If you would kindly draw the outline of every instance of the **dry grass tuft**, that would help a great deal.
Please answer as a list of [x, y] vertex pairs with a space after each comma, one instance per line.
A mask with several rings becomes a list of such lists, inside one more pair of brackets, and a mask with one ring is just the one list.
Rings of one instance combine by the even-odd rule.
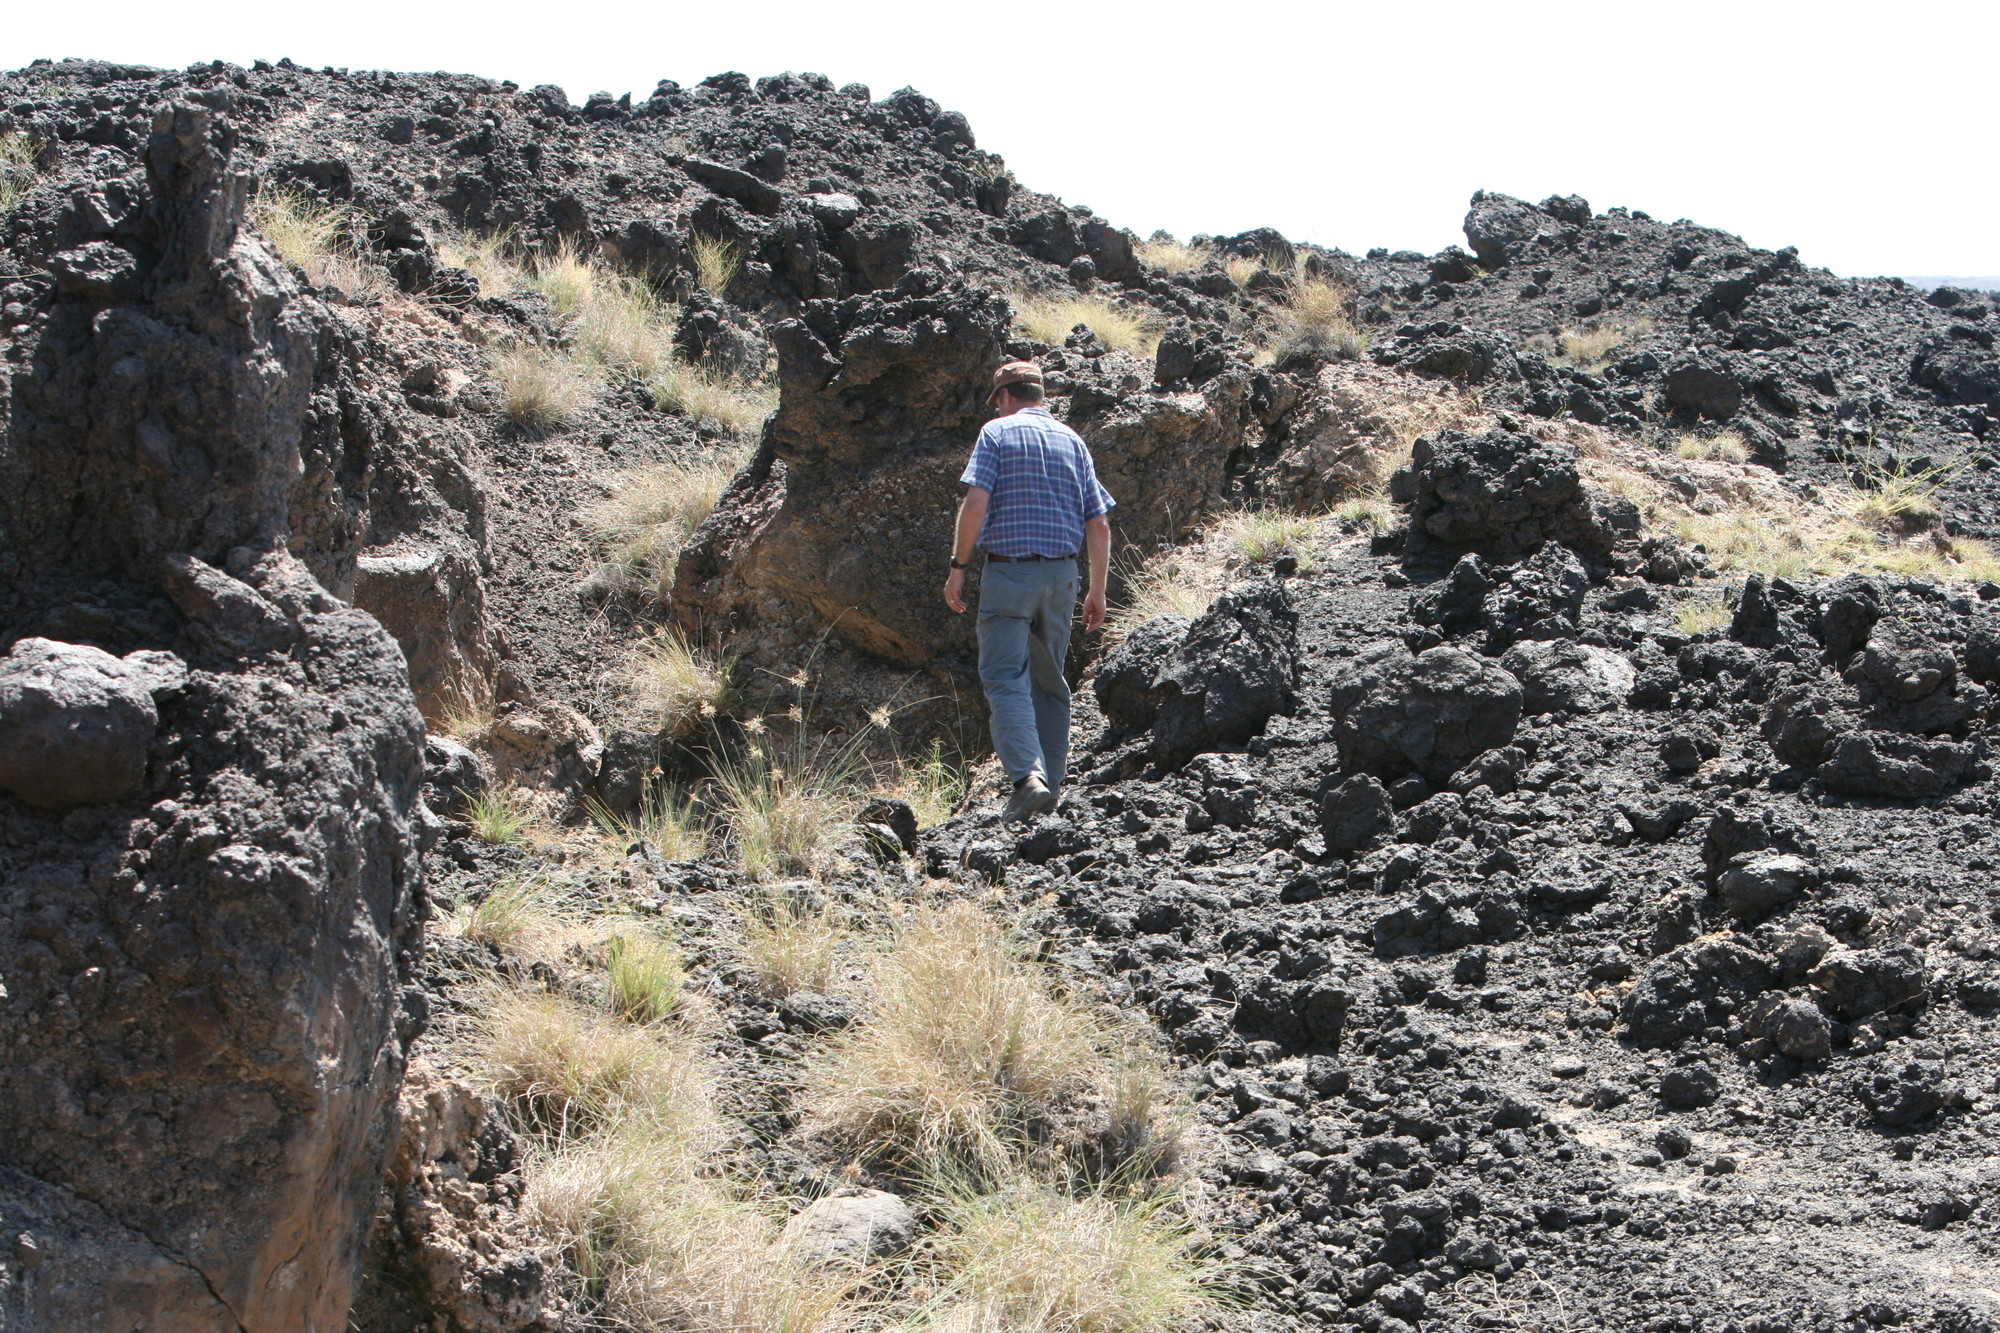
[[573, 422], [588, 405], [596, 389], [595, 379], [578, 359], [556, 349], [529, 345], [495, 351], [490, 358], [491, 368], [501, 390], [502, 406], [506, 416], [522, 429], [537, 432], [559, 429]]
[[1027, 337], [1039, 343], [1061, 346], [1079, 324], [1087, 326], [1109, 348], [1142, 356], [1153, 356], [1160, 338], [1156, 318], [1149, 312], [1136, 312], [1117, 307], [1105, 298], [1073, 294], [1048, 296], [1017, 294], [1012, 297], [1016, 323]]
[[819, 869], [841, 837], [850, 830], [858, 796], [849, 766], [838, 756], [822, 762], [804, 754], [776, 760], [760, 747], [753, 747], [739, 757], [718, 761], [714, 779], [728, 811], [728, 836], [739, 867], [750, 876], [810, 874]]
[[717, 298], [725, 298], [729, 287], [733, 282], [741, 265], [742, 251], [738, 246], [719, 238], [696, 233], [689, 238], [688, 252], [699, 288]]
[[498, 989], [480, 1013], [471, 1048], [474, 1066], [488, 1091], [515, 1104], [529, 1127], [558, 1140], [596, 1133], [629, 1118], [643, 1119], [652, 1127], [696, 1130], [707, 1117], [706, 1086], [689, 1040], [679, 1032], [638, 1028], [608, 1015], [592, 1013], [555, 994]]
[[1680, 435], [1675, 447], [1676, 456], [1685, 460], [1704, 460], [1741, 464], [1749, 462], [1750, 452], [1743, 438], [1737, 431], [1725, 430], [1706, 437], [1692, 433]]
[[778, 405], [775, 387], [765, 381], [747, 381], [670, 358], [665, 360], [647, 385], [655, 406], [661, 409], [681, 412], [698, 422], [706, 419], [713, 422], [722, 434], [739, 438], [753, 436]]
[[628, 720], [639, 729], [655, 732], [670, 740], [682, 740], [727, 711], [729, 703], [729, 667], [714, 655], [690, 643], [677, 627], [655, 631], [631, 651], [623, 676], [630, 703]]
[[984, 1192], [947, 1188], [939, 1204], [945, 1228], [932, 1245], [949, 1278], [918, 1326], [939, 1333], [1160, 1333], [1208, 1327], [1228, 1307], [1223, 1266], [1203, 1254], [1197, 1236], [1169, 1197], [1121, 1198], [1099, 1193], [1074, 1196], [1025, 1176]]
[[1160, 232], [1135, 247], [1135, 254], [1142, 264], [1169, 275], [1188, 272], [1201, 267], [1212, 257], [1205, 248], [1188, 245], [1180, 242], [1167, 233]]
[[10, 212], [34, 189], [38, 174], [37, 165], [38, 153], [34, 142], [26, 133], [10, 131], [0, 135], [0, 217]]
[[697, 860], [706, 848], [707, 829], [688, 800], [658, 781], [648, 783], [636, 811], [629, 814], [616, 814], [594, 800], [586, 800], [586, 810], [599, 830], [603, 858], [614, 862], [623, 858], [636, 843], [648, 843], [667, 861]]
[[661, 374], [672, 364], [673, 354], [658, 299], [650, 287], [638, 279], [597, 272], [575, 316], [571, 336], [576, 353], [600, 365], [647, 380]]
[[1318, 362], [1358, 359], [1366, 349], [1366, 338], [1353, 321], [1353, 293], [1348, 286], [1297, 268], [1286, 275], [1282, 302], [1274, 316], [1268, 350], [1277, 362], [1303, 357]]
[[1222, 264], [1225, 274], [1239, 287], [1246, 286], [1256, 274], [1264, 269], [1264, 263], [1258, 258], [1236, 255], [1225, 257]]
[[1111, 610], [1106, 622], [1107, 647], [1147, 621], [1168, 614], [1194, 620], [1207, 610], [1221, 591], [1223, 574], [1218, 562], [1209, 558], [1201, 548], [1178, 547], [1164, 550], [1151, 557], [1124, 578], [1122, 599]]
[[819, 1126], [843, 1141], [913, 1159], [952, 1157], [987, 1166], [1000, 1163], [1026, 1128], [1101, 1090], [1106, 1077], [1100, 1046], [1108, 1034], [1082, 1006], [1055, 994], [1044, 971], [1024, 957], [1020, 944], [968, 903], [914, 909], [899, 922], [893, 940], [869, 970], [873, 1002], [871, 1019], [833, 1042], [811, 1076], [810, 1111]]
[[1316, 517], [1273, 508], [1260, 508], [1232, 513], [1221, 524], [1221, 540], [1241, 559], [1254, 564], [1270, 563], [1285, 555], [1298, 560], [1301, 571], [1311, 569], [1311, 546], [1319, 524]]
[[481, 841], [494, 845], [512, 845], [523, 841], [534, 820], [534, 812], [526, 793], [515, 788], [494, 786], [473, 796], [466, 804], [465, 818]]
[[1331, 516], [1334, 522], [1346, 531], [1375, 535], [1389, 531], [1395, 517], [1395, 508], [1384, 495], [1360, 496], [1343, 502], [1333, 509]]
[[644, 1026], [660, 1023], [676, 1014], [681, 1007], [686, 975], [677, 951], [670, 943], [640, 929], [631, 933], [613, 933], [606, 943], [605, 962], [612, 1013], [629, 1021]]
[[678, 555], [699, 525], [709, 517], [720, 495], [743, 462], [741, 453], [719, 450], [691, 460], [676, 460], [624, 472], [612, 478], [610, 497], [586, 512], [586, 524], [606, 549], [606, 562], [593, 576], [593, 582], [606, 591], [651, 597], [663, 603], [670, 597]]
[[903, 801], [911, 806], [920, 827], [929, 827], [950, 818], [963, 798], [967, 783], [964, 760], [956, 756], [947, 756], [942, 741], [933, 740], [923, 757], [916, 761], [898, 761], [894, 771], [877, 787], [880, 794]]
[[1613, 353], [1633, 338], [1650, 330], [1650, 320], [1642, 319], [1633, 322], [1597, 321], [1578, 328], [1565, 328], [1552, 338], [1548, 335], [1538, 335], [1526, 341], [1529, 350], [1538, 352], [1551, 361], [1593, 374], [1601, 373], [1609, 364]]
[[573, 242], [564, 239], [549, 252], [534, 258], [525, 274], [528, 287], [546, 297], [553, 314], [559, 319], [568, 319], [578, 315], [595, 296], [602, 276], [597, 266], [583, 255]]
[[829, 905], [808, 903], [798, 896], [780, 889], [768, 889], [746, 901], [737, 911], [745, 934], [744, 959], [766, 994], [777, 999], [804, 990], [826, 990], [833, 980], [837, 948], [843, 932], [838, 913]]
[[250, 220], [287, 262], [301, 269], [314, 287], [336, 287], [351, 294], [383, 294], [389, 288], [382, 270], [363, 258], [354, 237], [358, 219], [352, 210], [323, 202], [301, 188], [279, 185], [260, 192], [250, 207]]
[[515, 948], [538, 933], [545, 922], [549, 885], [540, 875], [524, 872], [514, 872], [497, 879], [479, 900], [459, 907], [444, 922], [445, 932], [472, 943], [503, 948]]

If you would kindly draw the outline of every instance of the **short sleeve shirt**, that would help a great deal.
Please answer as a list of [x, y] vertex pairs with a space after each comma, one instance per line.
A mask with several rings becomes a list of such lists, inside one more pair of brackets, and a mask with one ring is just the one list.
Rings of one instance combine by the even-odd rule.
[[977, 544], [989, 553], [1016, 558], [1033, 555], [1056, 557], [1075, 554], [1083, 548], [1083, 523], [1107, 513], [1116, 503], [1098, 480], [1090, 450], [1080, 437], [1041, 408], [1025, 408], [984, 425], [960, 482], [989, 491], [991, 497]]

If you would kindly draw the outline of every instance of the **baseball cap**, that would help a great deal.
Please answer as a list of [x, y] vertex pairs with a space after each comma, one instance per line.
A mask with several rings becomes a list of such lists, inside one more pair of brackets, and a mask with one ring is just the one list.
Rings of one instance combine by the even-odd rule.
[[1027, 383], [1039, 386], [1043, 381], [1042, 372], [1036, 364], [1026, 361], [1010, 361], [999, 366], [992, 374], [992, 388], [986, 403], [990, 407], [997, 406], [1001, 389], [1014, 384]]

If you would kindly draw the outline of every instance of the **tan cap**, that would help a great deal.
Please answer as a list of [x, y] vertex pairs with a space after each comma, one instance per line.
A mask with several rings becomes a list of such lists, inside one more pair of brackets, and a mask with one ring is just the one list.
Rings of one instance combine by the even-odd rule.
[[1001, 390], [1009, 385], [1027, 383], [1039, 386], [1043, 383], [1042, 371], [1031, 361], [1010, 361], [1000, 366], [992, 373], [992, 389], [987, 400], [987, 406], [993, 407], [998, 405]]

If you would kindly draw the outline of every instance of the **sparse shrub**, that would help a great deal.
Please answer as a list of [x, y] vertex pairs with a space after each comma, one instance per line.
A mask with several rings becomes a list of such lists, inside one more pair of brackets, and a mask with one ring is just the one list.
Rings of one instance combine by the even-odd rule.
[[322, 202], [298, 186], [277, 186], [261, 191], [250, 207], [250, 220], [287, 262], [302, 270], [315, 287], [336, 287], [353, 294], [378, 294], [388, 289], [382, 270], [363, 258], [352, 239], [357, 220], [352, 210]]
[[1718, 461], [1740, 464], [1749, 462], [1750, 452], [1740, 433], [1728, 429], [1706, 437], [1692, 433], [1680, 435], [1675, 447], [1676, 456], [1686, 460]]
[[826, 990], [832, 981], [837, 946], [842, 932], [835, 910], [826, 905], [808, 903], [782, 890], [768, 889], [754, 895], [737, 910], [745, 936], [745, 959], [765, 993], [777, 999], [801, 990]]
[[667, 942], [646, 932], [613, 933], [606, 944], [605, 961], [612, 1011], [620, 1017], [641, 1025], [656, 1024], [672, 1016], [680, 1008], [686, 976], [677, 951]]
[[586, 523], [606, 549], [606, 563], [593, 578], [608, 591], [649, 595], [664, 604], [671, 594], [675, 568], [683, 546], [712, 511], [721, 493], [741, 465], [739, 452], [715, 452], [690, 460], [674, 460], [624, 472], [612, 478], [610, 497], [587, 512]]
[[0, 135], [0, 217], [10, 212], [32, 191], [37, 179], [37, 152], [35, 144], [27, 134], [17, 131], [10, 131]]
[[1166, 232], [1156, 232], [1153, 237], [1135, 247], [1135, 254], [1142, 264], [1168, 274], [1177, 274], [1200, 268], [1211, 256], [1204, 248], [1183, 244]]
[[1386, 532], [1393, 523], [1394, 508], [1385, 497], [1377, 495], [1358, 497], [1342, 502], [1333, 509], [1331, 518], [1345, 530], [1373, 535]]
[[1158, 345], [1157, 319], [1149, 313], [1132, 312], [1115, 306], [1105, 298], [1075, 294], [1044, 296], [1017, 294], [1012, 299], [1016, 323], [1030, 340], [1060, 346], [1080, 323], [1087, 326], [1109, 348], [1142, 356], [1152, 356]]
[[496, 845], [510, 845], [522, 841], [534, 820], [534, 813], [526, 794], [514, 788], [495, 786], [473, 795], [466, 803], [465, 818], [481, 841]]
[[1350, 287], [1323, 277], [1311, 276], [1305, 268], [1296, 268], [1286, 275], [1282, 301], [1273, 318], [1269, 349], [1275, 360], [1282, 363], [1299, 357], [1318, 362], [1358, 359], [1366, 349], [1366, 337], [1352, 321], [1353, 296]]
[[672, 360], [672, 351], [655, 294], [644, 282], [632, 278], [600, 273], [578, 311], [571, 336], [578, 352], [602, 365], [646, 380], [661, 374]]
[[564, 239], [548, 252], [534, 258], [526, 274], [528, 286], [546, 297], [553, 314], [560, 319], [568, 319], [579, 314], [596, 294], [601, 275], [597, 266], [584, 256], [572, 241]]
[[943, 1333], [1163, 1333], [1207, 1327], [1226, 1307], [1225, 1269], [1202, 1253], [1196, 1234], [1166, 1196], [1071, 1195], [1044, 1182], [1023, 1175], [986, 1190], [947, 1188], [939, 1202], [944, 1227], [932, 1244], [948, 1276], [922, 1327]]
[[603, 855], [611, 861], [622, 859], [636, 842], [647, 842], [668, 862], [698, 859], [706, 847], [707, 829], [690, 802], [666, 784], [656, 781], [647, 783], [636, 812], [617, 815], [595, 800], [586, 800], [586, 809], [601, 834]]
[[491, 355], [491, 368], [501, 390], [503, 411], [510, 420], [525, 430], [537, 432], [558, 429], [571, 423], [587, 407], [596, 386], [594, 380], [577, 359], [557, 349], [529, 345], [498, 350]]
[[1641, 319], [1630, 323], [1599, 321], [1577, 328], [1564, 328], [1552, 339], [1543, 334], [1528, 340], [1528, 346], [1551, 360], [1593, 374], [1601, 373], [1609, 363], [1613, 353], [1632, 338], [1650, 330], [1650, 320]]
[[777, 406], [777, 395], [768, 382], [743, 380], [670, 358], [664, 362], [648, 384], [656, 408], [680, 412], [697, 421], [712, 419], [724, 434], [740, 438], [753, 435]]
[[719, 238], [696, 233], [689, 238], [688, 252], [699, 288], [717, 298], [724, 298], [739, 269], [742, 258], [741, 247]]
[[692, 643], [675, 627], [655, 630], [629, 654], [624, 675], [631, 708], [630, 720], [641, 729], [656, 732], [671, 740], [683, 739], [727, 710], [729, 689], [727, 665]]
[[1239, 287], [1246, 286], [1256, 274], [1265, 267], [1259, 258], [1237, 255], [1230, 255], [1223, 260], [1223, 271]]
[[1081, 1005], [1056, 995], [1041, 969], [1024, 958], [1017, 943], [969, 903], [914, 909], [897, 924], [894, 940], [870, 967], [871, 1016], [833, 1042], [813, 1073], [810, 1105], [818, 1124], [849, 1143], [884, 1146], [897, 1154], [924, 1159], [950, 1154], [985, 1166], [1000, 1162], [1029, 1122], [1047, 1118], [1072, 1101], [1100, 1090], [1105, 1078], [1101, 1026]]

